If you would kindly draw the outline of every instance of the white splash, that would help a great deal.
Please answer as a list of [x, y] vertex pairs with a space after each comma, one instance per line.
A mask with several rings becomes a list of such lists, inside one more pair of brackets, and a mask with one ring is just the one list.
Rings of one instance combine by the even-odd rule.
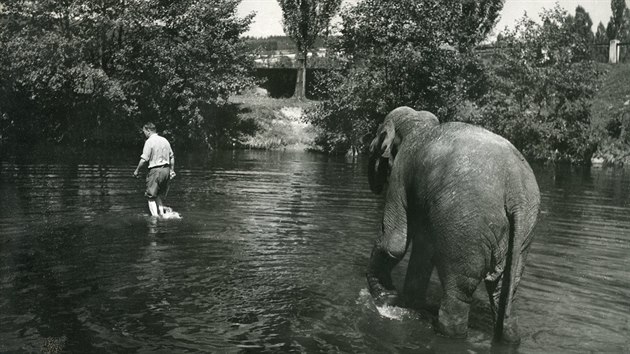
[[164, 206], [164, 212], [161, 216], [161, 218], [166, 219], [181, 219], [181, 217], [179, 213], [175, 211], [171, 208], [166, 206]]
[[376, 306], [368, 290], [364, 288], [360, 290], [359, 298], [357, 302], [362, 303], [370, 307], [374, 306], [380, 315], [391, 320], [395, 320], [400, 321], [407, 319], [416, 318], [417, 314], [411, 310], [395, 306], [384, 305], [380, 306]]
[[397, 320], [402, 321], [403, 319], [412, 317], [412, 314], [406, 309], [394, 306], [384, 305], [377, 308], [379, 314], [384, 317], [393, 320]]

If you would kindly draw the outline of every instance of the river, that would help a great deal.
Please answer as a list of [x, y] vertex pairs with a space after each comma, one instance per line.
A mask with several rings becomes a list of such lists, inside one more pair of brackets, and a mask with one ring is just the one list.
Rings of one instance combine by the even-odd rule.
[[[364, 274], [382, 214], [382, 197], [371, 193], [367, 184], [365, 161], [294, 152], [228, 151], [178, 156], [177, 174], [165, 203], [182, 217], [156, 221], [148, 216], [142, 181], [131, 178], [139, 151], [126, 154], [88, 154], [38, 153], [4, 157], [0, 165], [0, 352], [33, 352], [63, 350], [76, 353], [101, 352], [175, 353], [180, 352], [296, 352], [421, 353], [461, 352], [478, 353], [506, 349], [492, 344], [485, 289], [479, 288], [473, 306], [467, 340], [451, 340], [435, 335], [428, 319], [413, 311], [400, 308], [376, 308], [368, 294]], [[615, 168], [578, 168], [535, 165], [542, 196], [542, 214], [518, 296], [517, 307], [523, 339], [516, 352], [630, 352], [630, 169]], [[406, 259], [394, 271], [395, 282], [402, 283]], [[439, 286], [435, 278], [431, 285], [432, 297], [439, 298]]]

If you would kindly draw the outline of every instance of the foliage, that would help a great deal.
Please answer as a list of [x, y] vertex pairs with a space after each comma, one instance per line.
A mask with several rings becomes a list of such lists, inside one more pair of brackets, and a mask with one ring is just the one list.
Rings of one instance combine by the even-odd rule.
[[319, 56], [317, 52], [313, 52], [308, 62], [308, 68], [319, 69], [335, 69], [340, 68], [342, 64], [340, 62], [334, 55], [328, 55], [324, 54]]
[[573, 18], [557, 6], [553, 9], [544, 11], [541, 15], [544, 24], [540, 25], [525, 16], [512, 31], [505, 32], [502, 37], [501, 50], [497, 51], [491, 75], [492, 90], [481, 101], [481, 114], [474, 121], [506, 137], [526, 155], [538, 159], [557, 161], [587, 162], [596, 148], [596, 141], [590, 133], [590, 106], [597, 88], [599, 74], [593, 62], [585, 60], [590, 44], [588, 38], [575, 31]]
[[217, 115], [217, 111], [230, 112], [229, 107], [222, 107], [228, 96], [252, 82], [249, 75], [252, 65], [239, 38], [251, 21], [251, 16], [241, 19], [235, 15], [240, 0], [125, 1], [105, 0], [97, 2], [85, 0], [67, 1], [35, 0], [31, 1], [4, 1], [0, 24], [0, 124], [3, 140], [51, 140], [59, 142], [131, 142], [138, 139], [138, 128], [146, 121], [152, 121], [176, 142], [193, 142], [207, 145], [214, 144], [217, 136], [225, 132]]
[[483, 95], [486, 89], [483, 68], [472, 50], [487, 34], [494, 24], [503, 2], [498, 0], [477, 2], [450, 0], [380, 2], [375, 0], [365, 0], [342, 14], [343, 26], [341, 41], [332, 49], [341, 53], [346, 61], [344, 71], [331, 73], [327, 80], [330, 98], [309, 113], [309, 120], [323, 129], [318, 142], [325, 151], [344, 152], [351, 148], [357, 149], [362, 146], [363, 136], [373, 131], [386, 113], [397, 106], [406, 105], [435, 112], [443, 121], [453, 119], [461, 102]]
[[275, 63], [271, 64], [272, 69], [273, 68], [292, 68], [293, 66], [293, 61], [290, 57], [286, 56], [280, 56]]
[[597, 27], [595, 35], [595, 42], [599, 44], [608, 44], [609, 41], [606, 32], [606, 28], [602, 22], [600, 22]]
[[301, 63], [301, 67], [296, 80], [296, 97], [300, 98], [304, 98], [305, 94], [305, 73], [307, 65], [307, 52], [314, 47], [316, 39], [322, 35], [325, 30], [327, 30], [333, 17], [338, 11], [341, 4], [341, 0], [277, 0], [283, 12], [283, 25], [285, 33], [295, 41], [298, 56]]
[[630, 88], [627, 84], [627, 79], [630, 74], [630, 64], [617, 64], [615, 65], [601, 65], [603, 70], [607, 71], [602, 87], [596, 94], [591, 110], [593, 135], [597, 137], [599, 142], [596, 156], [604, 159], [605, 163], [616, 164], [626, 164], [630, 162]]
[[625, 0], [611, 0], [611, 5], [612, 15], [610, 18], [608, 25], [606, 29], [607, 35], [609, 40], [617, 39], [623, 41], [630, 40], [630, 10], [627, 8]]
[[338, 10], [341, 4], [341, 0], [277, 0], [283, 12], [283, 25], [285, 33], [294, 40], [298, 53], [304, 53], [312, 48], [316, 40], [328, 27], [332, 18]]
[[594, 35], [591, 29], [593, 22], [590, 16], [586, 10], [581, 6], [577, 6], [575, 12], [575, 16], [569, 15], [568, 22], [572, 22], [573, 29], [579, 37], [582, 37], [584, 41], [588, 42], [592, 42], [594, 38]]
[[579, 47], [579, 51], [575, 53], [575, 60], [589, 60], [593, 58], [593, 49], [592, 45], [595, 38], [594, 34], [591, 30], [593, 23], [587, 11], [581, 6], [577, 6], [575, 12], [575, 16], [568, 15], [567, 22], [567, 26], [580, 38], [580, 42], [586, 44]]

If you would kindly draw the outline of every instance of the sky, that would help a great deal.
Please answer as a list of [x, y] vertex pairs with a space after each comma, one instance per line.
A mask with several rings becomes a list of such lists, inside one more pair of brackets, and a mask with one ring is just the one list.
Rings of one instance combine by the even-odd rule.
[[[256, 37], [267, 37], [273, 35], [284, 35], [281, 22], [281, 10], [276, 0], [243, 0], [239, 7], [239, 15], [243, 16], [252, 12], [257, 12], [249, 31], [244, 35]], [[543, 8], [552, 9], [556, 1], [550, 0], [506, 0], [497, 25], [494, 31], [500, 31], [506, 27], [510, 27], [527, 12], [528, 16], [535, 20], [539, 20], [538, 15]], [[557, 0], [558, 4], [572, 14], [575, 14], [575, 9], [579, 4], [589, 13], [594, 24], [592, 30], [595, 31], [600, 21], [606, 26], [611, 15], [610, 0]], [[357, 0], [344, 0], [344, 4], [349, 4], [356, 3]], [[627, 5], [630, 7], [630, 0], [626, 0]]]

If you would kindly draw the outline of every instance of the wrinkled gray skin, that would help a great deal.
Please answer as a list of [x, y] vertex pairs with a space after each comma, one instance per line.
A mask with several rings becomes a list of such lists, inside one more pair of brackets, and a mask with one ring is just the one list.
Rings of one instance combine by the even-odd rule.
[[423, 307], [432, 269], [436, 268], [444, 292], [439, 311], [436, 331], [451, 337], [466, 337], [469, 311], [473, 293], [481, 281], [485, 281], [495, 321], [494, 339], [517, 344], [520, 340], [513, 306], [517, 287], [519, 283], [539, 212], [540, 198], [537, 182], [529, 165], [513, 145], [504, 138], [476, 126], [455, 122], [441, 124], [433, 114], [400, 106], [388, 114], [372, 142], [368, 174], [370, 187], [377, 194], [386, 189], [386, 200], [381, 232], [374, 245], [367, 273], [369, 289], [377, 304], [398, 303], [398, 296], [391, 279], [392, 268], [402, 259], [409, 245], [413, 244], [403, 292], [405, 306]]

